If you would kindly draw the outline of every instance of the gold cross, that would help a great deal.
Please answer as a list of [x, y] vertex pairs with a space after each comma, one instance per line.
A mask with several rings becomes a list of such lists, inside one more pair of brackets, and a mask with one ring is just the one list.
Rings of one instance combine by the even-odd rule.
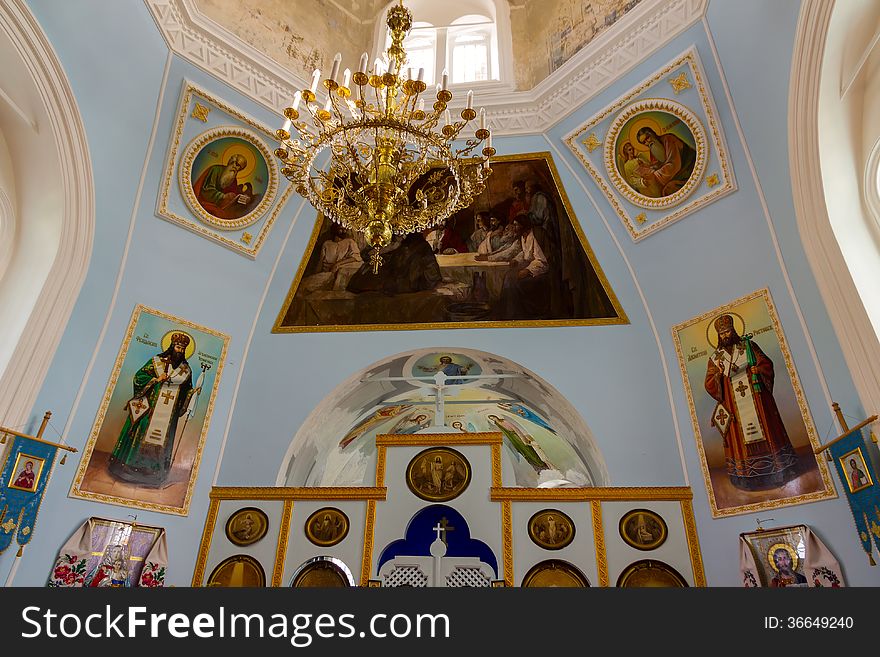
[[717, 414], [717, 418], [720, 423], [724, 424], [729, 416], [724, 410], [723, 408], [719, 408], [719, 410]]
[[748, 386], [745, 385], [742, 380], [740, 380], [738, 385], [736, 388], [736, 392], [739, 392], [742, 397], [745, 397], [745, 393], [748, 389]]
[[172, 391], [166, 390], [165, 392], [160, 395], [164, 400], [164, 405], [167, 405], [169, 402], [174, 396], [174, 394], [170, 392]]

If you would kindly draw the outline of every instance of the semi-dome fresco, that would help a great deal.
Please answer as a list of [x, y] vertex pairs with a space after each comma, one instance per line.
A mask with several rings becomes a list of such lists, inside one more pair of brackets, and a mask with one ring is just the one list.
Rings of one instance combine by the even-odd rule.
[[[499, 431], [503, 434], [502, 463], [503, 486], [533, 487], [607, 486], [608, 472], [588, 426], [571, 404], [554, 388], [535, 373], [506, 358], [477, 350], [432, 348], [398, 354], [378, 362], [350, 377], [314, 409], [295, 435], [279, 473], [278, 486], [370, 486], [375, 484], [376, 436], [380, 434]], [[438, 405], [437, 392], [442, 384], [442, 402]]]

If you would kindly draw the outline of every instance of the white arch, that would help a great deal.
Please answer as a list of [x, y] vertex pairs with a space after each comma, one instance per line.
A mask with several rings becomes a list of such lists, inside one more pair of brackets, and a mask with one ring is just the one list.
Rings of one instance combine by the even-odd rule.
[[[520, 475], [510, 470], [511, 480], [522, 486], [580, 485], [605, 486], [610, 480], [606, 462], [587, 422], [564, 396], [536, 373], [503, 356], [469, 348], [427, 347], [398, 353], [380, 360], [348, 377], [316, 406], [296, 432], [281, 463], [276, 480], [276, 486], [350, 486], [369, 485], [374, 475], [369, 458], [375, 458], [374, 434], [389, 430], [409, 413], [427, 413], [422, 418], [428, 422], [436, 418], [425, 399], [430, 385], [414, 381], [417, 363], [444, 353], [470, 360], [486, 378], [455, 387], [447, 411], [456, 403], [469, 410], [461, 423], [475, 422], [475, 428], [449, 426], [449, 414], [444, 423], [422, 426], [419, 432], [497, 431], [494, 425], [481, 417], [487, 406], [503, 418], [509, 409], [495, 410], [498, 399], [513, 401], [543, 418], [553, 427], [552, 435], [535, 424], [528, 425], [532, 447], [537, 451], [544, 447], [540, 442], [546, 439], [570, 455], [542, 471], [540, 479], [528, 465]], [[357, 434], [358, 442], [349, 449], [339, 441], [364, 420], [371, 419], [368, 427]], [[409, 410], [374, 422], [380, 409], [409, 404]], [[497, 379], [492, 378], [493, 373], [506, 375]]]
[[880, 407], [880, 371], [875, 367], [880, 360], [880, 344], [840, 247], [830, 221], [822, 173], [819, 125], [823, 66], [827, 39], [833, 13], [842, 3], [830, 3], [823, 0], [806, 0], [801, 9], [793, 53], [789, 95], [789, 156], [794, 204], [798, 226], [803, 246], [842, 349], [848, 367], [864, 408], [871, 413]]
[[[30, 312], [7, 360], [0, 360], [0, 419], [11, 425], [21, 424], [27, 417], [41, 387], [86, 275], [92, 248], [94, 229], [94, 187], [86, 134], [71, 87], [57, 56], [35, 18], [23, 0], [0, 1], [0, 36], [17, 55], [33, 86], [32, 90], [43, 106], [33, 110], [45, 119], [43, 125], [36, 122], [30, 128], [47, 134], [57, 149], [42, 155], [57, 171], [57, 181], [46, 180], [47, 187], [56, 184], [60, 202], [58, 217], [51, 217], [57, 231], [57, 250], [51, 263], [45, 263], [47, 270], [44, 284], [34, 298], [19, 300]], [[35, 265], [15, 254], [3, 280], [9, 281], [16, 269]], [[20, 65], [6, 60], [4, 66]], [[15, 309], [4, 307], [4, 313]]]

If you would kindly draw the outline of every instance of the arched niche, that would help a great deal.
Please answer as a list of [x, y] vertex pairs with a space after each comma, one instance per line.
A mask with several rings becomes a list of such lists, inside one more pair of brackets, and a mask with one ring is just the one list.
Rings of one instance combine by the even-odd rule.
[[[428, 348], [390, 356], [349, 377], [314, 409], [294, 436], [276, 479], [279, 486], [370, 486], [375, 484], [376, 435], [384, 433], [479, 432], [501, 430], [505, 435], [502, 452], [504, 485], [531, 487], [602, 486], [609, 482], [608, 470], [588, 425], [572, 405], [542, 377], [507, 358], [482, 351], [458, 348]], [[451, 361], [448, 391], [444, 396], [444, 423], [437, 423], [433, 375], [444, 366], [447, 355]], [[479, 376], [485, 378], [471, 379], [458, 377]]]
[[15, 176], [4, 176], [5, 195], [3, 235], [13, 234], [0, 281], [0, 312], [5, 320], [0, 325], [0, 416], [6, 425], [22, 425], [36, 398], [85, 277], [91, 253], [94, 230], [94, 188], [86, 134], [71, 87], [52, 46], [23, 0], [11, 0], [0, 4], [0, 86], [6, 93], [0, 104], [0, 128]]

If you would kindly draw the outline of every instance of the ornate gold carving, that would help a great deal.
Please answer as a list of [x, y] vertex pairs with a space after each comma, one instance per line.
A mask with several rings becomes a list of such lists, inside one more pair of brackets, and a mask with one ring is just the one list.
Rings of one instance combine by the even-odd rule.
[[[617, 317], [574, 320], [524, 320], [461, 322], [435, 322], [403, 324], [369, 324], [362, 327], [345, 325], [304, 326], [284, 326], [282, 323], [303, 277], [308, 263], [307, 258], [303, 258], [274, 324], [272, 329], [273, 333], [406, 330], [427, 330], [459, 328], [559, 327], [576, 326], [602, 326], [626, 324], [630, 322], [586, 238], [561, 181], [558, 170], [549, 152], [534, 152], [525, 154], [494, 156], [492, 162], [520, 161], [532, 159], [542, 159], [546, 161], [566, 212], [571, 219], [571, 224], [587, 257], [611, 303]], [[323, 222], [319, 220], [315, 224], [310, 240], [304, 253], [310, 253], [315, 249]]]
[[647, 218], [646, 213], [642, 212], [635, 217], [636, 221], [640, 224], [643, 224], [647, 222]]
[[586, 501], [675, 500], [692, 499], [692, 490], [688, 487], [596, 487], [562, 488], [549, 489], [545, 488], [493, 487], [490, 491], [490, 500], [495, 501]]
[[210, 499], [215, 500], [359, 500], [385, 500], [387, 488], [381, 487], [213, 487], [210, 493]]
[[600, 587], [609, 587], [609, 579], [604, 536], [604, 530], [602, 518], [601, 503], [598, 499], [591, 501], [591, 507], [597, 568]]
[[601, 146], [601, 141], [596, 137], [595, 133], [590, 133], [590, 135], [585, 139], [583, 143], [589, 152], [593, 152], [597, 148]]
[[31, 527], [27, 526], [20, 530], [20, 533], [24, 536], [25, 536], [29, 535], [31, 531]]
[[219, 499], [211, 499], [205, 523], [192, 579], [191, 586], [196, 587], [201, 587], [205, 572], [207, 559], [216, 523], [220, 503]]
[[502, 502], [501, 506], [502, 512], [502, 529], [504, 580], [506, 586], [511, 587], [515, 585], [514, 576], [513, 546], [512, 529], [512, 506], [511, 501], [507, 500]]
[[[607, 107], [581, 127], [565, 138], [566, 144], [592, 176], [624, 224], [633, 241], [638, 241], [712, 202], [737, 188], [731, 173], [728, 154], [712, 102], [699, 65], [695, 47], [691, 48], [656, 74]], [[630, 101], [683, 65], [688, 65], [694, 80], [695, 87], [698, 91], [705, 116], [708, 131], [711, 135], [714, 149], [717, 154], [723, 174], [724, 184], [704, 195], [694, 199], [659, 219], [642, 227], [635, 225], [624, 207], [605, 179], [587, 158], [577, 143], [582, 135], [592, 130], [611, 114], [618, 111]]]
[[683, 91], [692, 87], [692, 86], [687, 77], [686, 71], [682, 71], [679, 75], [669, 78], [668, 80], [675, 94], [677, 95]]
[[718, 509], [712, 490], [711, 480], [700, 432], [700, 422], [697, 417], [695, 405], [686, 370], [686, 362], [678, 335], [680, 331], [692, 325], [706, 320], [733, 309], [756, 298], [763, 298], [776, 334], [786, 367], [807, 432], [811, 447], [815, 450], [821, 447], [780, 322], [768, 288], [763, 288], [742, 297], [671, 328], [687, 399], [704, 481], [712, 515], [714, 518], [783, 507], [837, 497], [836, 491], [832, 483], [826, 461], [820, 458], [816, 460], [825, 490], [786, 498], [732, 507], [725, 509]]
[[721, 183], [720, 182], [717, 172], [714, 172], [706, 178], [706, 184], [710, 187], [714, 187]]
[[385, 478], [386, 466], [386, 449], [385, 445], [377, 445], [377, 454], [376, 477], [376, 487], [383, 487]]
[[367, 504], [364, 534], [364, 544], [362, 560], [362, 568], [360, 582], [360, 586], [367, 586], [370, 580], [372, 561], [372, 557], [374, 538], [376, 507], [376, 500], [370, 499]]
[[16, 526], [16, 522], [10, 517], [7, 521], [0, 526], [7, 534], [11, 532]]
[[251, 242], [253, 237], [250, 232], [244, 232], [241, 237], [240, 240], [245, 244], [249, 246]]
[[292, 500], [285, 500], [282, 512], [281, 523], [276, 548], [274, 565], [271, 583], [271, 586], [276, 587], [282, 586], [283, 580], [283, 574], [289, 535], [289, 531], [294, 503]]
[[502, 487], [502, 471], [501, 448], [501, 442], [498, 443], [493, 443], [491, 447], [492, 469], [492, 487]]
[[691, 500], [681, 500], [681, 509], [692, 567], [694, 581], [694, 585], [698, 587], [705, 587], [706, 583], [704, 570]]
[[[137, 508], [184, 516], [188, 515], [193, 492], [197, 478], [207, 434], [225, 362], [228, 346], [229, 336], [214, 330], [154, 309], [139, 303], [134, 309], [99, 409], [68, 496], [76, 498], [87, 499], [133, 508]], [[109, 407], [112, 393], [114, 391], [140, 315], [145, 312], [160, 317], [180, 326], [192, 328], [219, 338], [224, 342], [218, 361], [215, 380], [205, 413], [205, 418], [194, 457], [194, 464], [182, 507], [159, 504], [85, 491], [80, 489], [102, 425]]]
[[414, 434], [380, 434], [376, 436], [376, 446], [420, 446], [467, 445], [502, 445], [503, 434], [499, 432], [475, 432], [471, 433]]
[[208, 115], [212, 108], [204, 106], [197, 102], [196, 102], [191, 114], [191, 117], [206, 123], [208, 119]]

